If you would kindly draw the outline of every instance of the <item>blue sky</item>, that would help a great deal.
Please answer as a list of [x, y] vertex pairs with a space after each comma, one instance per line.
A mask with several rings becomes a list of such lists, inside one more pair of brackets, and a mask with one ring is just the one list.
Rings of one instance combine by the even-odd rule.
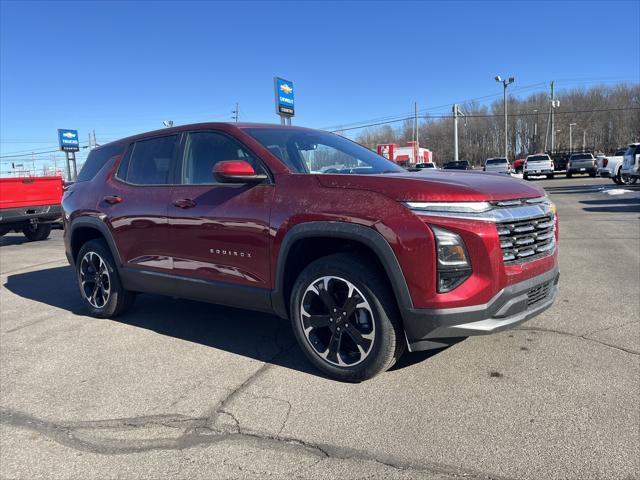
[[172, 119], [179, 124], [210, 120], [228, 121], [236, 100], [240, 103], [240, 120], [274, 122], [273, 77], [279, 75], [294, 81], [297, 113], [294, 124], [316, 127], [327, 127], [411, 112], [414, 102], [436, 114], [449, 112], [451, 103], [489, 95], [501, 96], [501, 88], [492, 78], [497, 74], [516, 76], [513, 93], [523, 95], [549, 88], [539, 83], [555, 79], [559, 89], [606, 83], [640, 83], [640, 1], [502, 2], [247, 2], [30, 2], [2, 1], [0, 15], [0, 149], [4, 162], [9, 154], [56, 148], [56, 128], [77, 128], [83, 141], [94, 128], [99, 142], [161, 127], [162, 119]]

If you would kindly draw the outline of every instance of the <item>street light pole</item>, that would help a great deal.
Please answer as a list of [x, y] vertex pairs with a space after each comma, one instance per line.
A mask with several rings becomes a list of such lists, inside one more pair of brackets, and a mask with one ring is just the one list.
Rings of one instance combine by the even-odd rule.
[[504, 107], [503, 105], [504, 113], [504, 118], [505, 126], [504, 130], [505, 140], [505, 157], [508, 161], [508, 126], [507, 103], [507, 89], [508, 85], [514, 82], [516, 78], [512, 77], [503, 80], [499, 74], [495, 78], [496, 81], [503, 84], [504, 92]]
[[569, 126], [569, 139], [570, 155], [572, 152], [572, 127], [577, 125], [577, 123], [570, 123]]

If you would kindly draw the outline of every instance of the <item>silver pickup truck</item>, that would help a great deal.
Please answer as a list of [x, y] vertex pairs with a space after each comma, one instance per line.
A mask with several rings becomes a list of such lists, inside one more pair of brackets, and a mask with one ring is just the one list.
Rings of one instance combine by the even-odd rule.
[[571, 155], [566, 168], [566, 177], [571, 178], [573, 174], [588, 174], [592, 177], [595, 177], [597, 172], [597, 164], [595, 159], [591, 153], [576, 153]]
[[526, 180], [530, 177], [544, 175], [549, 179], [554, 178], [554, 164], [548, 154], [536, 154], [534, 155], [530, 155], [526, 157], [523, 167], [523, 179]]

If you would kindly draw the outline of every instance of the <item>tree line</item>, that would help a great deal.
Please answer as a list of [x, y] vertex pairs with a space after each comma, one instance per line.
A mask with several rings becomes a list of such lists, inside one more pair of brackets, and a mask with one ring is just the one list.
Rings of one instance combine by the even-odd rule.
[[[572, 151], [587, 151], [609, 153], [632, 142], [640, 141], [640, 85], [621, 84], [614, 86], [601, 86], [556, 92], [556, 98], [561, 104], [554, 110], [555, 152], [570, 150], [570, 124], [577, 124], [572, 127]], [[458, 133], [459, 159], [468, 161], [474, 165], [481, 165], [485, 159], [496, 156], [504, 156], [504, 129], [503, 100], [499, 99], [486, 106], [475, 101], [460, 105], [465, 116], [458, 119]], [[532, 153], [547, 151], [551, 154], [550, 97], [549, 93], [536, 93], [524, 98], [509, 96], [508, 101], [509, 160], [523, 158]], [[453, 114], [449, 116], [434, 118], [425, 117], [419, 118], [418, 134], [420, 146], [428, 148], [433, 152], [436, 163], [441, 164], [454, 158]], [[379, 143], [396, 143], [402, 146], [415, 138], [415, 121], [409, 118], [398, 128], [387, 125], [366, 129], [356, 136], [356, 141], [374, 150]]]

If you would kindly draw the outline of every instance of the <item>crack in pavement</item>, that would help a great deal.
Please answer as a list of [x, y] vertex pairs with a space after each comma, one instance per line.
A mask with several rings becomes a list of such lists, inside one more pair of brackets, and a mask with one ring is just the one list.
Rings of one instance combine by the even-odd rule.
[[[313, 443], [286, 436], [275, 436], [265, 433], [256, 433], [229, 431], [220, 426], [212, 427], [207, 417], [190, 417], [178, 414], [168, 414], [92, 421], [56, 422], [41, 419], [25, 413], [10, 409], [1, 409], [0, 414], [0, 424], [35, 431], [56, 442], [74, 450], [100, 454], [120, 454], [139, 453], [152, 450], [182, 450], [200, 445], [209, 445], [222, 442], [234, 442], [241, 446], [251, 446], [261, 449], [275, 449], [287, 453], [315, 457], [315, 461], [312, 466], [326, 459], [343, 460], [370, 461], [393, 469], [472, 478], [499, 478], [494, 475], [433, 463], [408, 461], [391, 455], [377, 454], [354, 448], [320, 443]], [[129, 431], [141, 428], [154, 426], [178, 429], [188, 427], [192, 433], [175, 437], [164, 437], [143, 439], [99, 438], [83, 436], [81, 432], [89, 430], [109, 430]]]
[[[275, 365], [269, 363], [287, 353], [295, 346], [295, 342], [283, 347], [276, 339], [279, 350], [259, 368], [205, 413], [196, 417], [179, 414], [164, 414], [101, 420], [56, 422], [38, 418], [27, 413], [11, 409], [0, 409], [0, 424], [37, 432], [59, 444], [78, 451], [110, 455], [138, 453], [154, 450], [171, 450], [180, 451], [200, 445], [210, 445], [223, 442], [235, 444], [243, 448], [277, 451], [311, 460], [311, 465], [303, 465], [294, 471], [298, 475], [325, 460], [350, 460], [358, 462], [374, 462], [385, 467], [403, 471], [448, 476], [464, 476], [470, 478], [497, 478], [496, 476], [452, 466], [422, 461], [411, 461], [391, 455], [371, 452], [360, 449], [329, 444], [308, 442], [295, 437], [282, 435], [292, 410], [291, 402], [279, 398], [251, 395], [245, 391]], [[256, 398], [268, 398], [286, 403], [287, 411], [284, 421], [276, 433], [243, 429], [239, 420], [227, 407], [242, 394]], [[171, 429], [181, 433], [175, 436], [167, 434], [160, 435], [156, 432], [148, 438], [121, 438], [104, 436], [110, 431], [119, 434], [139, 431], [146, 429]], [[234, 423], [224, 422], [228, 417]]]
[[594, 332], [585, 334], [582, 335], [564, 331], [539, 327], [518, 327], [513, 330], [530, 331], [536, 331], [546, 333], [553, 333], [572, 337], [599, 344], [622, 352], [638, 356], [640, 352], [611, 344], [603, 341], [588, 337], [586, 336], [600, 331], [598, 329]]

